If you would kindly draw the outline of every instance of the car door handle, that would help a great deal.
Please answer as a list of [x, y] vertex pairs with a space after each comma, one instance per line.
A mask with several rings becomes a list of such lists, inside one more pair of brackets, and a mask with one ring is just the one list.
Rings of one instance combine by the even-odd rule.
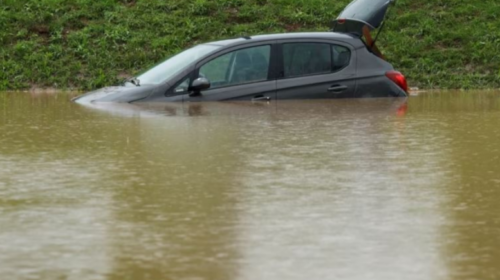
[[336, 93], [340, 93], [348, 89], [348, 87], [347, 86], [339, 85], [333, 85], [332, 87], [328, 88], [328, 91], [331, 92]]
[[250, 100], [253, 101], [270, 101], [271, 99], [270, 97], [261, 95], [257, 95], [259, 96], [255, 96]]

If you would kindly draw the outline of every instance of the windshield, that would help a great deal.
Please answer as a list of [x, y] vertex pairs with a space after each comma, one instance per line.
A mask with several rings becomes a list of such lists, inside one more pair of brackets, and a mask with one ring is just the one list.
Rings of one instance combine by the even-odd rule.
[[159, 84], [165, 81], [179, 73], [185, 69], [189, 65], [194, 62], [201, 57], [211, 52], [220, 48], [220, 46], [210, 45], [199, 45], [184, 51], [158, 64], [137, 77], [141, 84]]

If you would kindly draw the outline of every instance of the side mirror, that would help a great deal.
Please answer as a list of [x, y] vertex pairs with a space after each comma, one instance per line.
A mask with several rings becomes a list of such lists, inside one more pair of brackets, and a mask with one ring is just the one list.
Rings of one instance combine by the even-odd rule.
[[211, 84], [209, 80], [205, 78], [199, 78], [195, 80], [194, 80], [189, 88], [189, 91], [193, 92], [189, 95], [194, 96], [199, 95], [202, 90], [205, 90], [210, 88], [211, 86]]

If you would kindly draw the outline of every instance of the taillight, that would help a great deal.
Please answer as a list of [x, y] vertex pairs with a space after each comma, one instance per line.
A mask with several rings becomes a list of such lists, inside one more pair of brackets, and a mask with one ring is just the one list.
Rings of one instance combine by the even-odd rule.
[[388, 71], [386, 74], [387, 77], [401, 88], [406, 92], [408, 92], [408, 87], [407, 82], [405, 76], [401, 73], [397, 71]]

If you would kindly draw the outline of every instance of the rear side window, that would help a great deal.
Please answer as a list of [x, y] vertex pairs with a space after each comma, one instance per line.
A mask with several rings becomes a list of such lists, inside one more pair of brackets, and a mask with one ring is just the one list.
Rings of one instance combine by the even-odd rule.
[[344, 68], [349, 65], [351, 57], [351, 53], [349, 49], [345, 47], [337, 45], [332, 45], [333, 68], [334, 72], [338, 71]]
[[349, 65], [351, 54], [348, 48], [342, 46], [323, 43], [292, 43], [283, 45], [283, 54], [284, 78], [289, 78], [312, 75], [323, 74], [339, 71]]

